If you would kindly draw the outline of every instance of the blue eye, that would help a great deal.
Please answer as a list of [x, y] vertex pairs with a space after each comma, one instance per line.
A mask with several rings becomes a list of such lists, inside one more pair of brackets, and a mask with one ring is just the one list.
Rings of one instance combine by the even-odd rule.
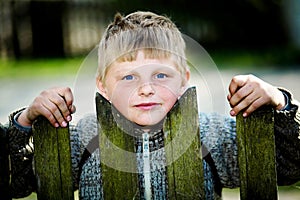
[[166, 74], [160, 73], [156, 75], [156, 78], [161, 79], [166, 78], [168, 76]]
[[132, 75], [127, 75], [125, 76], [124, 76], [122, 80], [133, 80], [134, 78], [134, 76]]

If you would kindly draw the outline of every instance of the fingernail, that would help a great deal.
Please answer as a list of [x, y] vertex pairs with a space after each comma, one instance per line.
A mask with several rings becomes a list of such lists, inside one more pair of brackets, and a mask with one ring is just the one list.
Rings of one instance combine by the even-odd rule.
[[68, 123], [69, 122], [73, 119], [72, 118], [69, 114], [66, 119], [67, 119]]
[[230, 114], [231, 116], [235, 116], [235, 112], [232, 110], [231, 109]]
[[228, 102], [231, 98], [231, 95], [229, 95], [231, 94], [227, 95]]
[[66, 127], [67, 125], [67, 124], [64, 120], [62, 123], [62, 127]]
[[243, 117], [247, 117], [248, 114], [247, 113], [243, 113]]
[[58, 125], [60, 124], [56, 123], [53, 125], [57, 128], [60, 126]]

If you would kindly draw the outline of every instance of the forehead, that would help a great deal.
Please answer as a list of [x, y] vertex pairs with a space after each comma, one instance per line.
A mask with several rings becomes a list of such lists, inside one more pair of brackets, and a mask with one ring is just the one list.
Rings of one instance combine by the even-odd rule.
[[138, 68], [144, 68], [144, 69], [148, 68], [152, 69], [165, 68], [177, 69], [177, 66], [174, 60], [169, 58], [162, 57], [158, 58], [148, 58], [144, 51], [138, 51], [136, 55], [134, 60], [122, 60], [120, 59], [112, 63], [113, 64], [109, 67], [108, 71], [112, 70], [117, 71], [122, 70], [132, 70]]
[[119, 62], [130, 61], [134, 61], [143, 59], [162, 60], [171, 60], [175, 61], [176, 55], [174, 55], [169, 51], [164, 50], [155, 48], [141, 48], [133, 50], [125, 52], [124, 52], [115, 59], [115, 61]]
[[140, 67], [147, 64], [158, 64], [170, 67], [177, 71], [182, 75], [183, 75], [188, 71], [185, 59], [180, 56], [169, 51], [153, 48], [141, 48], [124, 54], [113, 60], [109, 65], [105, 67], [102, 73], [101, 79], [105, 81], [105, 79], [112, 75], [111, 72], [115, 73], [120, 72], [125, 72], [131, 70], [135, 67]]

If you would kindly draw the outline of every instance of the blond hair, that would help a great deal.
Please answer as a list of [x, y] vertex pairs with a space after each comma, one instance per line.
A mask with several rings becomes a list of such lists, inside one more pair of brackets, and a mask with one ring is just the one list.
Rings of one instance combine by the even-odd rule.
[[120, 14], [116, 14], [113, 22], [109, 24], [100, 42], [98, 52], [98, 69], [97, 76], [100, 81], [104, 82], [107, 71], [110, 65], [114, 62], [132, 61], [136, 59], [137, 51], [142, 50], [147, 58], [166, 59], [172, 58], [179, 72], [183, 75], [183, 77], [188, 68], [185, 55], [185, 43], [179, 30], [173, 22], [167, 17], [149, 12], [138, 11], [125, 16], [125, 17]]

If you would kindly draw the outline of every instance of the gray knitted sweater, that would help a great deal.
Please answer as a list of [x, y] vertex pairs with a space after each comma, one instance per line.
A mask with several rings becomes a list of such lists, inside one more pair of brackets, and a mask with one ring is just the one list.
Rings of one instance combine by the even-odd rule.
[[[203, 160], [205, 184], [206, 199], [221, 199], [220, 188], [231, 188], [239, 187], [239, 170], [237, 158], [236, 129], [235, 119], [214, 113], [208, 114], [200, 113], [199, 119], [201, 124], [200, 129], [201, 141], [210, 151], [216, 173], [213, 172], [211, 164]], [[79, 193], [80, 199], [103, 199], [102, 185], [100, 163], [99, 148], [90, 151], [91, 155], [87, 159], [81, 167], [79, 164], [84, 151], [90, 142], [97, 134], [97, 120], [94, 114], [83, 118], [75, 126], [70, 126], [71, 139], [72, 161], [74, 184], [74, 188], [79, 189]], [[288, 110], [275, 112], [275, 136], [278, 185], [285, 185], [294, 183], [300, 180], [300, 141], [298, 138], [300, 134], [300, 113], [298, 109], [298, 102], [294, 101], [288, 92], [290, 100], [290, 105]], [[33, 152], [27, 147], [31, 133], [19, 127], [14, 120], [14, 116], [21, 111], [12, 114], [10, 118], [10, 122], [7, 128], [9, 139], [10, 152], [12, 172], [11, 191], [13, 197], [23, 197], [28, 195], [36, 189], [32, 164]], [[165, 199], [164, 188], [152, 185], [154, 187], [152, 195], [153, 199]], [[151, 179], [155, 182], [162, 182], [165, 180], [160, 170], [155, 173], [151, 174]], [[143, 177], [139, 177], [140, 181], [143, 182]], [[139, 187], [145, 187], [142, 183]], [[156, 143], [155, 139], [151, 142]]]

